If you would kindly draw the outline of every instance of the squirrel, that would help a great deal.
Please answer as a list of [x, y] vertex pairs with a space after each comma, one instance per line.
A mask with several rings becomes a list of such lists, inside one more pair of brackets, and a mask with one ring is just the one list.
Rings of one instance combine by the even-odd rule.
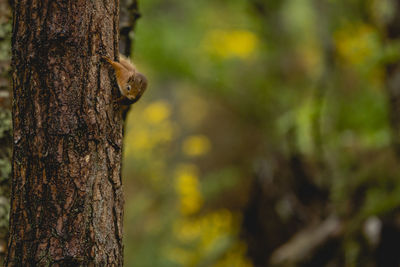
[[111, 60], [110, 58], [103, 56], [103, 59], [109, 63], [113, 68], [115, 72], [117, 82], [121, 95], [122, 96], [115, 101], [124, 104], [132, 104], [139, 100], [142, 95], [146, 89], [148, 83], [146, 77], [138, 71], [132, 62], [127, 58], [120, 54], [119, 57], [119, 62]]

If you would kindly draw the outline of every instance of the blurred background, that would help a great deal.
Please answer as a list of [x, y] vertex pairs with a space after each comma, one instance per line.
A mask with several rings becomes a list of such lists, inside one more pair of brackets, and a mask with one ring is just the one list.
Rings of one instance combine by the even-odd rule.
[[151, 85], [140, 102], [133, 106], [128, 116], [125, 144], [124, 176], [126, 205], [125, 218], [125, 248], [126, 266], [353, 266], [400, 266], [400, 212], [400, 71], [399, 67], [400, 1], [376, 0], [148, 0], [139, 2], [141, 17], [136, 26], [133, 49], [133, 58], [139, 69], [148, 76]]
[[[141, 100], [133, 106], [128, 114], [125, 136], [123, 172], [125, 196], [125, 266], [142, 267], [173, 267], [352, 266], [400, 266], [400, 70], [400, 0], [143, 0], [139, 2], [141, 16], [134, 31], [127, 35], [134, 41], [128, 47], [139, 70], [147, 76], [151, 84]], [[9, 22], [0, 21], [0, 45], [9, 40], [10, 30]], [[7, 217], [8, 207], [0, 197], [0, 216]], [[2, 177], [8, 177], [7, 161], [0, 159]], [[0, 62], [10, 59], [5, 44], [0, 54]], [[0, 139], [5, 137], [11, 125], [0, 126]], [[130, 13], [122, 5], [121, 12]]]

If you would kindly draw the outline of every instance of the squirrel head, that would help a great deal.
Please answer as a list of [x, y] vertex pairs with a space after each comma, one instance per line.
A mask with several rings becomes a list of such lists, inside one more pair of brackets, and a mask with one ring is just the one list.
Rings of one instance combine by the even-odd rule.
[[148, 82], [146, 78], [142, 73], [136, 72], [135, 74], [129, 77], [128, 81], [125, 86], [125, 87], [121, 89], [124, 91], [124, 96], [128, 98], [129, 100], [133, 101], [133, 100], [137, 101], [141, 96], [143, 94], [147, 87]]

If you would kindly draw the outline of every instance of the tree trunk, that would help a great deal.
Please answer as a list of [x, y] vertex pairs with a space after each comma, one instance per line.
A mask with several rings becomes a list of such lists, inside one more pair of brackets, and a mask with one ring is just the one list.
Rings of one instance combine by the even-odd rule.
[[120, 106], [113, 101], [118, 97], [117, 89], [112, 81], [110, 68], [100, 60], [103, 54], [115, 59], [118, 54], [118, 23], [119, 1], [77, 1], [21, 0], [15, 2], [12, 46], [13, 64], [13, 146], [13, 171], [10, 228], [6, 266], [122, 266], [123, 261], [122, 230], [123, 201], [121, 179], [122, 122]]
[[[141, 16], [139, 12], [138, 4], [138, 0], [120, 0], [121, 11], [120, 14], [120, 34], [119, 51], [127, 57], [131, 57], [132, 46], [134, 38], [131, 38], [131, 33], [135, 33], [133, 31], [136, 25], [136, 22]], [[124, 122], [126, 121], [126, 118], [131, 106], [129, 105], [123, 106], [122, 115]]]
[[[392, 143], [398, 157], [400, 157], [400, 62], [393, 62], [386, 65], [386, 86], [388, 94], [389, 104], [389, 115], [391, 127], [392, 135]], [[392, 19], [386, 26], [387, 37], [388, 41], [391, 41], [400, 38], [400, 0], [394, 1], [395, 5], [395, 11], [393, 15]]]
[[130, 35], [133, 31], [136, 25], [136, 21], [140, 18], [141, 15], [139, 11], [138, 4], [138, 0], [121, 0], [120, 3], [121, 8], [120, 17], [120, 44], [119, 42], [120, 52], [123, 53], [126, 57], [130, 57], [132, 49], [132, 45], [133, 41]]

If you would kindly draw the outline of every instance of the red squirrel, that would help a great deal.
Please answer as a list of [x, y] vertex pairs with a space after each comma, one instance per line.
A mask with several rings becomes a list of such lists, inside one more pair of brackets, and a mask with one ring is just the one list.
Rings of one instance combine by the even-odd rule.
[[138, 71], [132, 62], [127, 58], [120, 54], [119, 57], [119, 62], [111, 60], [107, 57], [103, 57], [113, 68], [115, 72], [117, 82], [121, 95], [121, 96], [117, 101], [124, 104], [132, 104], [139, 100], [142, 95], [146, 89], [148, 83], [146, 77]]

